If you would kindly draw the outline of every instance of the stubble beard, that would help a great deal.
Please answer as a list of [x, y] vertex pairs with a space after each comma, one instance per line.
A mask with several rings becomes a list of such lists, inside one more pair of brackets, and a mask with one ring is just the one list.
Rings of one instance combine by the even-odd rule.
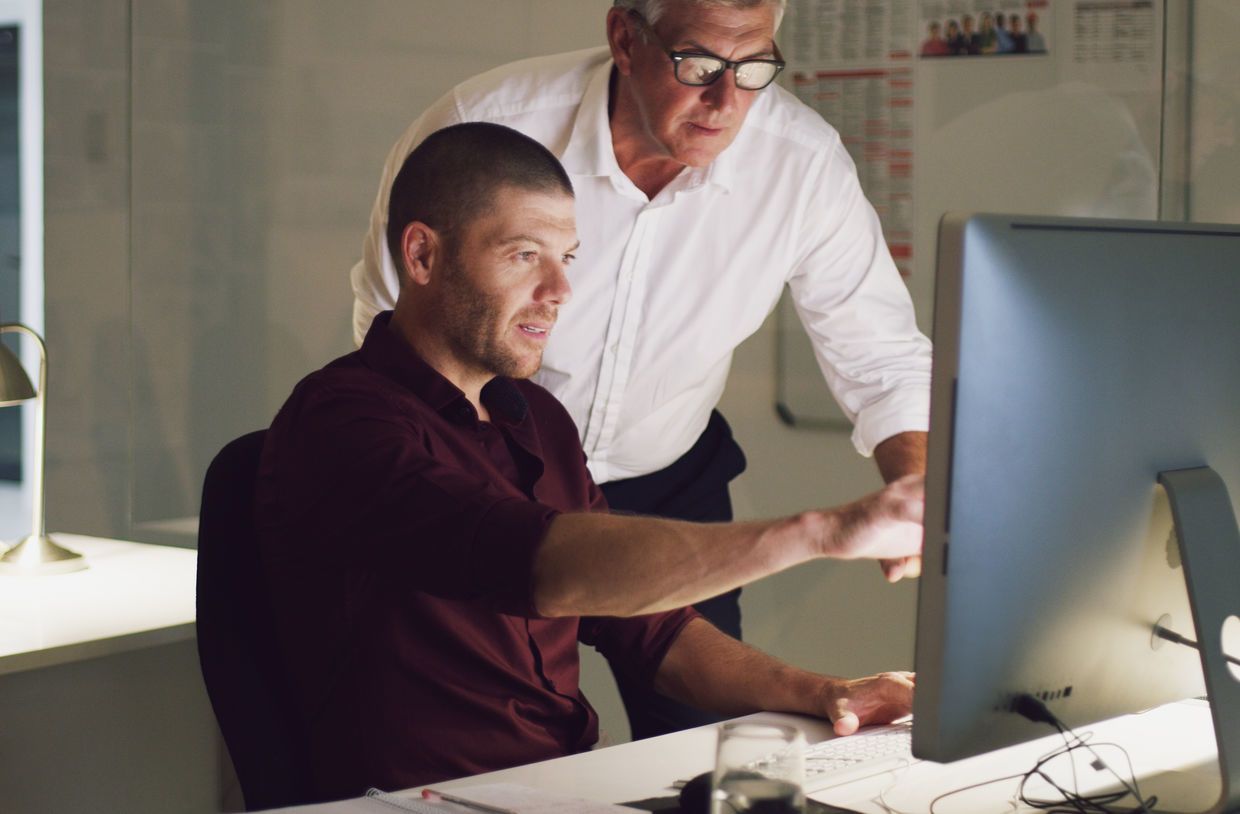
[[[469, 284], [463, 269], [454, 261], [445, 278], [446, 297], [443, 302], [443, 319], [450, 345], [459, 358], [477, 369], [494, 375], [520, 379], [528, 378], [536, 372], [541, 364], [542, 352], [538, 350], [533, 356], [516, 354], [504, 341], [513, 324], [502, 323], [503, 308], [498, 298], [479, 291]], [[529, 312], [554, 322], [554, 312], [541, 312], [536, 309]]]

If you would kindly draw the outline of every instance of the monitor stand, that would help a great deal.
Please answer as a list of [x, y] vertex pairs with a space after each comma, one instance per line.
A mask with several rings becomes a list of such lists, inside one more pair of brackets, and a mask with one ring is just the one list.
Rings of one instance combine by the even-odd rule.
[[1167, 491], [1182, 557], [1188, 594], [1194, 620], [1216, 737], [1221, 778], [1221, 796], [1210, 814], [1234, 814], [1240, 811], [1240, 667], [1230, 667], [1223, 649], [1224, 624], [1240, 625], [1240, 543], [1240, 532], [1225, 484], [1216, 472], [1208, 467], [1160, 472], [1159, 481]]

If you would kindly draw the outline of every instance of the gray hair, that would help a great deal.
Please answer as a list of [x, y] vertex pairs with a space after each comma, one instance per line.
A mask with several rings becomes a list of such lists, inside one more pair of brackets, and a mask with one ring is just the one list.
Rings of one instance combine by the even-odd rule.
[[672, 4], [683, 3], [703, 7], [722, 7], [744, 9], [768, 5], [775, 6], [775, 29], [778, 30], [787, 6], [787, 0], [614, 0], [613, 6], [633, 11], [641, 15], [650, 26], [654, 26]]

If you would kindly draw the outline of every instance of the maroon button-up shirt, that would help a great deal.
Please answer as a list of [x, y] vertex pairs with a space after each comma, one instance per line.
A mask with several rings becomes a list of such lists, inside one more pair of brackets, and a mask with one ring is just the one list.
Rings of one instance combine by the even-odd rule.
[[560, 403], [533, 382], [496, 378], [481, 393], [492, 422], [482, 422], [462, 392], [419, 358], [389, 325], [390, 313], [378, 316], [361, 348], [303, 379], [278, 414], [267, 436], [257, 490], [260, 542], [283, 655], [308, 735], [315, 786], [324, 798], [361, 794], [367, 787], [402, 788], [586, 750], [597, 740], [597, 717], [579, 689], [578, 641], [589, 644], [642, 680], [651, 681], [669, 646], [695, 613], [689, 610], [632, 618], [540, 618], [531, 599], [531, 564], [548, 525], [558, 512], [606, 510], [603, 496], [588, 474], [575, 427]]

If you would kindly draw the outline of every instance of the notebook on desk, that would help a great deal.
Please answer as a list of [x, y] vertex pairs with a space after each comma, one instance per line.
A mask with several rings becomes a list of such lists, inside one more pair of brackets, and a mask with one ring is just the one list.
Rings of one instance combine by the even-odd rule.
[[391, 793], [372, 788], [365, 796], [329, 803], [278, 810], [270, 813], [309, 814], [380, 814], [403, 811], [419, 814], [632, 814], [631, 810], [623, 807], [545, 791], [517, 784], [499, 783], [455, 789], [450, 793], [430, 792], [428, 796]]

